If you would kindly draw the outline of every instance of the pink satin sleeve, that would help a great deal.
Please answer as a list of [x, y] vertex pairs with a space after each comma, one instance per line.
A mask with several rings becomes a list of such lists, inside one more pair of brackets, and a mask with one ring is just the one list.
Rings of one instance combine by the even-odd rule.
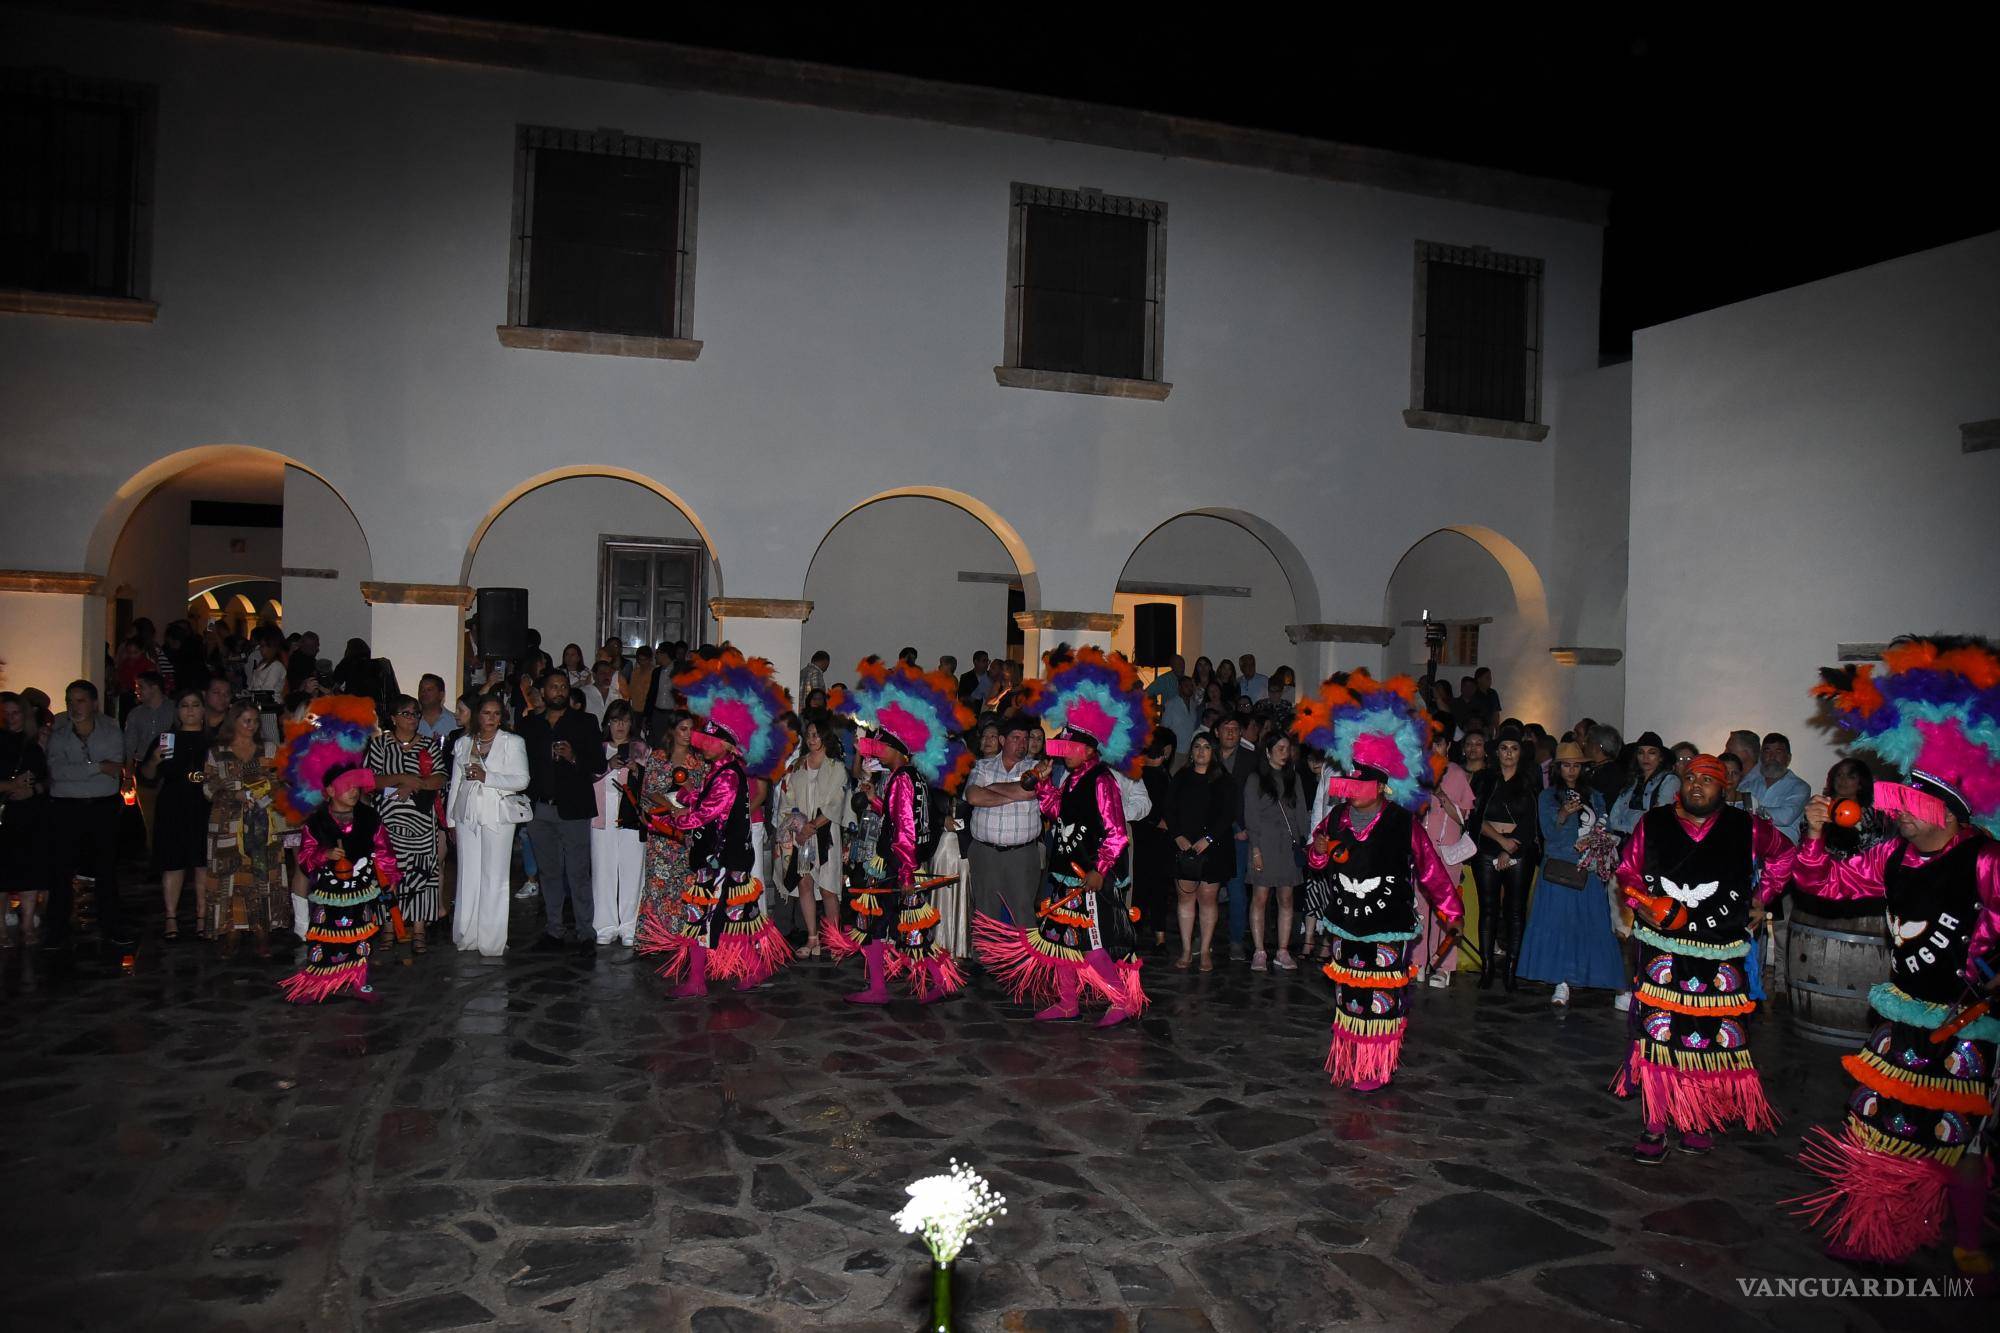
[[1124, 818], [1122, 797], [1118, 784], [1107, 768], [1098, 779], [1095, 793], [1097, 810], [1104, 827], [1104, 835], [1097, 854], [1096, 870], [1108, 879], [1112, 878], [1129, 842], [1128, 827]]
[[1639, 892], [1645, 892], [1643, 869], [1645, 862], [1645, 823], [1642, 819], [1628, 837], [1623, 849], [1615, 875], [1616, 882], [1623, 889]]
[[[1884, 875], [1888, 861], [1898, 844], [1893, 838], [1879, 842], [1848, 858], [1836, 858], [1827, 850], [1823, 840], [1808, 838], [1797, 851], [1792, 866], [1792, 883], [1799, 889], [1815, 897], [1832, 900], [1855, 900], [1881, 897], [1886, 893]], [[1758, 895], [1760, 902], [1769, 903], [1784, 887], [1767, 875]]]
[[1971, 960], [1985, 959], [2000, 966], [2000, 959], [1994, 956], [2000, 952], [2000, 843], [1989, 840], [1981, 847], [1976, 869], [1976, 882], [1980, 913], [1969, 943], [1967, 976], [1972, 979]]
[[1761, 867], [1760, 890], [1758, 896], [1761, 901], [1763, 886], [1776, 885], [1779, 891], [1792, 880], [1798, 848], [1770, 819], [1753, 816], [1752, 839], [1753, 856]]
[[719, 822], [725, 818], [741, 789], [742, 778], [740, 772], [732, 767], [713, 768], [694, 806], [672, 814], [672, 823], [678, 829], [691, 830]]
[[1037, 802], [1039, 811], [1044, 818], [1055, 819], [1059, 814], [1061, 795], [1074, 779], [1073, 775], [1069, 780], [1063, 783], [1043, 782], [1037, 791]]
[[1330, 830], [1336, 813], [1340, 807], [1334, 806], [1314, 829], [1306, 849], [1306, 862], [1309, 868], [1316, 870], [1324, 870], [1329, 863], [1330, 855], [1330, 846], [1327, 852], [1321, 852], [1317, 845], [1322, 838], [1330, 840]]
[[373, 859], [378, 883], [387, 888], [392, 888], [399, 884], [403, 876], [392, 847], [386, 826], [378, 824], [374, 837]]
[[900, 770], [890, 779], [885, 796], [884, 820], [893, 830], [892, 854], [897, 864], [890, 868], [898, 887], [907, 888], [914, 884], [917, 861], [915, 795], [915, 783], [906, 770]]
[[1463, 920], [1463, 906], [1458, 888], [1449, 868], [1444, 865], [1430, 837], [1420, 822], [1413, 821], [1411, 843], [1413, 876], [1418, 887], [1446, 922], [1456, 925]]

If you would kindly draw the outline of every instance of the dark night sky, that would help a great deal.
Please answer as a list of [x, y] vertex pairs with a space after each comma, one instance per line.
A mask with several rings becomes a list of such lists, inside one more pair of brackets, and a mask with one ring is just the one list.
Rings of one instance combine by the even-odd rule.
[[2000, 123], [1987, 57], [2000, 25], [1992, 16], [1894, 28], [1870, 12], [1871, 29], [1829, 29], [1822, 11], [1793, 25], [1748, 26], [1739, 15], [1697, 24], [1683, 10], [1539, 28], [1512, 11], [1487, 9], [1480, 21], [1437, 13], [1393, 24], [1353, 18], [1274, 27], [1246, 6], [1238, 29], [1218, 26], [1227, 10], [1161, 9], [1138, 31], [1129, 6], [1099, 15], [1081, 7], [761, 6], [537, 4], [513, 0], [424, 0], [399, 7], [665, 40], [1148, 109], [1570, 179], [1611, 189], [1602, 343], [1608, 359], [1629, 353], [1630, 330], [1999, 228], [1994, 132]]

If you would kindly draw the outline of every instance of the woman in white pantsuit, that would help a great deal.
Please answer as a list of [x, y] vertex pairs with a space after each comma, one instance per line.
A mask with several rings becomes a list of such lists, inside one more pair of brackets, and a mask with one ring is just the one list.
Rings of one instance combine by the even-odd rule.
[[501, 729], [505, 707], [496, 696], [487, 696], [478, 706], [472, 731], [458, 740], [454, 748], [451, 798], [448, 805], [458, 852], [457, 894], [453, 917], [453, 940], [461, 951], [474, 950], [489, 958], [502, 955], [507, 939], [512, 848], [528, 782], [529, 774], [525, 745], [519, 737]]
[[630, 703], [618, 699], [607, 706], [604, 716], [606, 771], [596, 784], [597, 812], [590, 831], [593, 883], [593, 912], [597, 944], [606, 946], [615, 940], [629, 947], [634, 943], [643, 877], [644, 848], [640, 810], [625, 793], [642, 790], [647, 746], [632, 738], [633, 716]]

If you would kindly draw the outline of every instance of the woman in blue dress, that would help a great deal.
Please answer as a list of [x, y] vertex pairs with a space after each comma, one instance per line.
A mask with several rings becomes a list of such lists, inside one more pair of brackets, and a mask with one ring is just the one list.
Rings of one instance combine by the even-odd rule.
[[1566, 741], [1556, 751], [1552, 785], [1540, 793], [1538, 811], [1544, 849], [1542, 873], [1521, 947], [1518, 975], [1555, 984], [1553, 1004], [1566, 1008], [1574, 986], [1621, 990], [1627, 985], [1626, 971], [1612, 927], [1604, 881], [1587, 868], [1577, 846], [1578, 840], [1601, 826], [1606, 816], [1602, 796], [1580, 784], [1585, 759], [1580, 746]]

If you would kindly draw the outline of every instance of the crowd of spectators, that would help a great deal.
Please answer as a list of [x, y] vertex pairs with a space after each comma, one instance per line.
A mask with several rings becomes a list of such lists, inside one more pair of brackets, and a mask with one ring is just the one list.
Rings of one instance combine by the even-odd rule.
[[[643, 812], [663, 764], [681, 778], [699, 766], [672, 678], [712, 646], [566, 645], [552, 658], [534, 635], [522, 661], [478, 661], [454, 701], [440, 677], [424, 675], [414, 697], [399, 692], [393, 667], [356, 638], [329, 661], [316, 635], [263, 628], [244, 638], [176, 621], [160, 636], [142, 619], [107, 662], [107, 693], [87, 679], [69, 684], [60, 713], [33, 687], [0, 696], [0, 885], [18, 902], [15, 939], [60, 952], [70, 947], [73, 884], [91, 888], [100, 938], [128, 952], [138, 932], [119, 891], [121, 865], [143, 860], [160, 885], [159, 935], [250, 942], [260, 956], [303, 932], [302, 888], [270, 790], [281, 727], [326, 692], [373, 699], [381, 722], [367, 754], [379, 784], [375, 799], [406, 871], [400, 914], [416, 953], [446, 921], [458, 947], [496, 956], [505, 949], [512, 896], [543, 902], [537, 949], [632, 945], [642, 904], [673, 871], [672, 850], [645, 836]], [[1173, 968], [1212, 971], [1220, 960], [1286, 972], [1329, 953], [1319, 918], [1326, 888], [1307, 873], [1301, 849], [1325, 810], [1324, 759], [1288, 734], [1299, 686], [1293, 669], [1237, 659], [1175, 658], [1145, 686], [1157, 724], [1139, 776], [1124, 783], [1141, 939]], [[1584, 719], [1562, 732], [1509, 715], [1486, 667], [1458, 680], [1425, 677], [1442, 770], [1424, 827], [1467, 891], [1474, 958], [1452, 958], [1429, 982], [1444, 986], [1459, 962], [1479, 966], [1481, 988], [1543, 980], [1564, 1005], [1577, 987], [1625, 988], [1619, 905], [1602, 878], [1574, 869], [1594, 828], [1625, 838], [1647, 810], [1673, 802], [1680, 769], [1698, 748]], [[969, 871], [970, 908], [1015, 921], [1032, 920], [1046, 863], [1045, 828], [1027, 772], [1042, 759], [1043, 731], [1017, 709], [1021, 666], [983, 651], [935, 660], [978, 720], [967, 739], [977, 759], [965, 787], [934, 810]], [[801, 670], [793, 720], [802, 744], [782, 780], [754, 788], [764, 882], [797, 904], [791, 919], [806, 957], [818, 955], [818, 920], [842, 910], [843, 865], [872, 849], [864, 779], [828, 698], [839, 683], [823, 650]], [[1786, 737], [1743, 730], [1726, 737], [1733, 799], [1796, 839], [1811, 786], [1792, 772]], [[898, 658], [922, 667], [915, 646]]]

